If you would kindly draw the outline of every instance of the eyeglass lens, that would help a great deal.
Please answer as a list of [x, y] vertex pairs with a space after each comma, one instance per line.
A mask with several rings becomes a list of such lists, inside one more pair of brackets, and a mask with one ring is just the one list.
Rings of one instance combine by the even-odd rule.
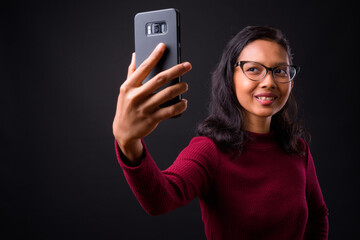
[[[245, 74], [249, 79], [257, 81], [263, 79], [267, 73], [267, 69], [265, 67], [258, 63], [254, 62], [248, 62], [243, 65], [243, 70]], [[281, 82], [289, 82], [295, 77], [296, 71], [295, 67], [285, 65], [283, 66], [279, 66], [274, 69], [273, 70], [273, 75], [276, 81]]]

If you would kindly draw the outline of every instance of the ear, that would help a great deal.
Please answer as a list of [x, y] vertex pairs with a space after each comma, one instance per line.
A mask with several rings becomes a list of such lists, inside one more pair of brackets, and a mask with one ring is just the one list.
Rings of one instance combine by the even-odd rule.
[[291, 89], [292, 89], [294, 85], [294, 81], [292, 79], [291, 84]]

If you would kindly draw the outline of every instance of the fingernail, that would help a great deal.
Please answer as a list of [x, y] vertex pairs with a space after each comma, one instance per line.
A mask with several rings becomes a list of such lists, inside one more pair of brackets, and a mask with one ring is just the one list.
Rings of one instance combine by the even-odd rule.
[[157, 51], [161, 50], [163, 43], [159, 43], [156, 48]]
[[191, 70], [192, 67], [190, 63], [189, 62], [185, 62], [184, 64], [183, 62], [183, 66], [188, 70]]
[[131, 62], [135, 62], [135, 52], [133, 52], [132, 55]]

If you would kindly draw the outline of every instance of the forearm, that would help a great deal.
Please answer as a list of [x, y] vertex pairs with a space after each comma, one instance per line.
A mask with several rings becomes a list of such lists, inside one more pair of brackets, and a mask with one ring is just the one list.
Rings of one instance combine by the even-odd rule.
[[179, 194], [175, 192], [176, 186], [170, 184], [171, 180], [166, 175], [162, 173], [153, 160], [142, 142], [140, 142], [143, 147], [143, 152], [136, 165], [126, 159], [124, 153], [123, 154], [117, 144], [116, 149], [118, 160], [122, 168], [127, 181], [134, 194], [145, 211], [150, 215], [157, 215], [162, 214], [184, 205], [188, 202], [184, 199], [178, 198]]
[[210, 140], [204, 137], [200, 137], [192, 140], [188, 147], [183, 150], [172, 165], [167, 169], [161, 172], [147, 150], [146, 145], [142, 142], [144, 149], [138, 165], [134, 166], [128, 163], [124, 155], [120, 150], [117, 144], [115, 143], [118, 160], [123, 170], [125, 176], [133, 192], [140, 203], [147, 212], [151, 215], [158, 215], [172, 210], [178, 207], [184, 206], [194, 198], [206, 193], [214, 177], [219, 162], [217, 149], [214, 143]]

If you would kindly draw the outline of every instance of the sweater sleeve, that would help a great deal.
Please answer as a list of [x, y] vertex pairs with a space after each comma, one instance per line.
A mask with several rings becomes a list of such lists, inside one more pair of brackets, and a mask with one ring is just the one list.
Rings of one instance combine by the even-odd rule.
[[308, 207], [308, 219], [305, 231], [305, 235], [304, 239], [328, 239], [328, 232], [329, 228], [328, 219], [328, 210], [324, 201], [322, 194], [316, 174], [314, 163], [309, 148], [307, 153], [308, 159], [307, 165], [306, 188], [306, 196]]
[[159, 215], [170, 211], [176, 208], [186, 205], [194, 198], [206, 193], [210, 186], [217, 167], [218, 159], [217, 154], [217, 149], [215, 145], [210, 139], [203, 137], [196, 137], [190, 143], [179, 155], [173, 164], [167, 169], [163, 171], [159, 169], [149, 153], [143, 141], [144, 151], [143, 158], [138, 166], [129, 166], [124, 156], [121, 152], [115, 140], [115, 145], [118, 161], [123, 170], [126, 179], [131, 189], [141, 205], [149, 215]]

